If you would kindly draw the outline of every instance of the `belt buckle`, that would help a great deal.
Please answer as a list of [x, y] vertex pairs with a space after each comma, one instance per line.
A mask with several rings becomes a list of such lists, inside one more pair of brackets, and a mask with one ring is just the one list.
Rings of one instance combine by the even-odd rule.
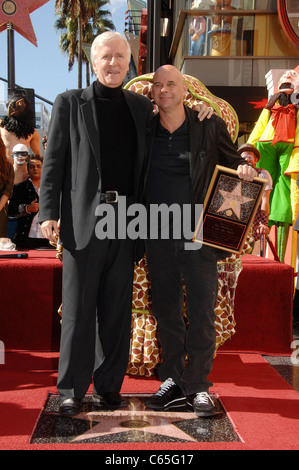
[[117, 203], [118, 201], [118, 191], [114, 190], [109, 190], [111, 191], [106, 191], [106, 193], [113, 193], [115, 195], [115, 199], [110, 201], [106, 201], [109, 203]]

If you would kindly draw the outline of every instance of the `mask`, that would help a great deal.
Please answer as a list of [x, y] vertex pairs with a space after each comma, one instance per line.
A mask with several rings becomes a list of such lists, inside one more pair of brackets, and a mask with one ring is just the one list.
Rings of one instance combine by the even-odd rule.
[[23, 165], [27, 163], [28, 153], [26, 152], [17, 152], [13, 154], [13, 158], [17, 165]]
[[294, 70], [289, 70], [283, 74], [280, 79], [278, 84], [278, 88], [280, 92], [285, 92], [283, 93], [289, 94], [293, 93], [295, 90], [295, 82], [299, 80], [299, 76], [297, 72]]

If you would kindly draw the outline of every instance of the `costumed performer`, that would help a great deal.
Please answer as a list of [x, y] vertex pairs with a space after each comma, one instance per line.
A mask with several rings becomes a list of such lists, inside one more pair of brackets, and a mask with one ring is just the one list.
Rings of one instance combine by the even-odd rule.
[[12, 97], [6, 101], [6, 104], [8, 115], [3, 118], [0, 123], [0, 136], [1, 136], [6, 148], [7, 159], [13, 164], [13, 160], [12, 155], [14, 146], [18, 144], [24, 144], [28, 149], [29, 145], [34, 154], [40, 155], [39, 134], [35, 127], [35, 122], [34, 113], [31, 107], [25, 90], [21, 89], [16, 89]]
[[269, 226], [275, 225], [277, 228], [277, 242], [278, 240], [277, 252], [279, 257], [282, 262], [284, 261], [289, 229], [296, 218], [299, 203], [298, 192], [294, 186], [296, 185], [296, 176], [291, 190], [291, 176], [294, 172], [297, 176], [299, 161], [299, 132], [298, 107], [291, 102], [291, 96], [294, 91], [294, 82], [299, 80], [299, 74], [294, 70], [289, 70], [281, 76], [278, 85], [278, 92], [271, 97], [262, 112], [247, 142], [255, 145], [260, 152], [261, 156], [260, 160], [257, 164], [257, 168], [263, 168], [270, 172], [273, 182], [273, 190], [270, 197], [270, 207]]

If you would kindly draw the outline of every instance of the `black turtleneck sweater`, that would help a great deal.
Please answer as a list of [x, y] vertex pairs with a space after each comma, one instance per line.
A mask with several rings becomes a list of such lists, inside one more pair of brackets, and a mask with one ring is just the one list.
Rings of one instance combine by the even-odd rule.
[[132, 116], [124, 97], [123, 91], [121, 86], [117, 88], [109, 88], [97, 81], [94, 84], [99, 128], [102, 187], [103, 192], [110, 190], [116, 190], [129, 195], [133, 194], [134, 176], [134, 166], [136, 150], [136, 130]]

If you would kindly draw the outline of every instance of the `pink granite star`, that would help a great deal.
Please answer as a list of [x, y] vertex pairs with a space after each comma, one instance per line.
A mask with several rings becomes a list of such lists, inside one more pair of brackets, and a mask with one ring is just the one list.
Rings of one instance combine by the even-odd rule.
[[75, 417], [78, 419], [83, 419], [90, 422], [90, 429], [86, 432], [73, 439], [72, 442], [97, 438], [118, 433], [122, 433], [136, 430], [142, 442], [142, 433], [147, 433], [156, 434], [191, 442], [198, 442], [185, 432], [179, 429], [174, 423], [185, 420], [193, 420], [198, 418], [193, 412], [158, 412], [145, 410], [144, 407], [138, 399], [130, 398], [130, 409], [121, 409], [114, 411], [101, 411], [81, 413]]
[[14, 29], [20, 34], [37, 47], [37, 42], [29, 14], [34, 11], [49, 1], [50, 0], [0, 0], [0, 32], [4, 31], [7, 27], [7, 23], [11, 22], [14, 26]]
[[246, 197], [242, 195], [242, 188], [240, 181], [237, 186], [231, 191], [219, 190], [224, 199], [222, 204], [216, 212], [226, 211], [226, 216], [231, 216], [233, 211], [238, 218], [241, 219], [241, 205], [255, 200], [252, 198]]

